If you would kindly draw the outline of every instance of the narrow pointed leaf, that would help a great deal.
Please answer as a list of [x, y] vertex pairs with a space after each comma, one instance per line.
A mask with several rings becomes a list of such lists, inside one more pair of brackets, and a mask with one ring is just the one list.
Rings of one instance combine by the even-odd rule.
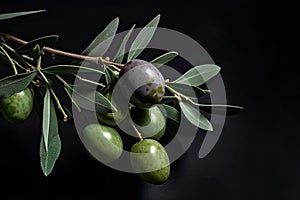
[[126, 45], [129, 38], [132, 32], [135, 27], [135, 23], [132, 27], [127, 33], [123, 39], [122, 43], [121, 44], [117, 53], [116, 54], [115, 59], [114, 57], [114, 62], [118, 63], [122, 63], [124, 56], [126, 48]]
[[49, 74], [56, 74], [60, 75], [69, 74], [76, 74], [80, 69], [80, 72], [91, 73], [98, 73], [103, 74], [103, 72], [95, 69], [82, 66], [70, 65], [54, 65], [56, 66], [52, 66], [45, 68], [42, 69], [42, 72]]
[[209, 90], [202, 89], [198, 87], [188, 85], [179, 83], [168, 83], [166, 84], [174, 90], [188, 97], [195, 98], [199, 98], [206, 94], [210, 92]]
[[211, 124], [208, 119], [195, 108], [193, 107], [189, 104], [185, 102], [180, 102], [179, 104], [182, 111], [182, 112], [189, 121], [190, 122], [194, 125], [204, 130], [212, 131], [213, 129], [212, 125]]
[[36, 13], [43, 12], [46, 10], [39, 10], [35, 11], [31, 11], [21, 12], [10, 13], [4, 14], [0, 14], [0, 20], [8, 19], [21, 16], [26, 15], [34, 14]]
[[44, 145], [44, 141], [43, 134], [40, 143], [40, 152], [39, 150], [40, 156], [40, 162], [42, 170], [45, 176], [48, 176], [51, 172], [59, 156], [61, 148], [61, 143], [60, 138], [58, 132], [58, 123], [55, 108], [54, 102], [52, 98], [50, 98], [50, 121], [48, 146], [48, 150], [47, 152]]
[[106, 84], [109, 85], [111, 82], [111, 78], [109, 69], [106, 67], [104, 71], [105, 75]]
[[72, 96], [73, 100], [81, 107], [88, 110], [102, 113], [115, 112], [116, 108], [110, 103], [110, 101], [99, 92], [93, 89], [86, 86], [76, 85], [72, 86], [67, 86], [68, 91], [69, 91]]
[[43, 117], [42, 122], [43, 126], [42, 127], [43, 131], [43, 135], [45, 150], [48, 151], [48, 140], [50, 125], [50, 102], [51, 96], [50, 98], [50, 93], [49, 89], [47, 89], [44, 97], [43, 112]]
[[177, 52], [171, 51], [173, 52], [168, 52], [152, 60], [151, 63], [158, 68], [159, 68], [170, 61], [174, 59], [178, 54]]
[[242, 111], [244, 108], [239, 106], [229, 105], [218, 105], [200, 104], [199, 106], [201, 110], [206, 111], [204, 112], [212, 113], [213, 110], [213, 114], [220, 114], [233, 115], [238, 113]]
[[57, 35], [49, 35], [51, 36], [46, 36], [35, 39], [27, 43], [16, 49], [16, 51], [21, 52], [31, 50], [38, 45], [42, 48], [46, 46], [50, 46], [52, 45], [58, 40], [59, 36]]
[[180, 112], [179, 114], [178, 110], [171, 106], [164, 104], [160, 104], [158, 105], [157, 105], [165, 116], [166, 117], [168, 117], [171, 121], [176, 123], [177, 124], [181, 123], [180, 122]]
[[2, 98], [6, 98], [14, 94], [23, 90], [29, 85], [36, 75], [36, 72], [31, 72], [29, 73], [24, 73], [16, 75], [10, 76], [0, 80], [0, 99]]
[[105, 74], [106, 84], [108, 85], [115, 81], [118, 77], [117, 76], [113, 70], [108, 66], [106, 67], [105, 68]]
[[176, 80], [172, 82], [176, 83], [180, 83], [189, 85], [194, 86], [198, 86], [206, 82], [213, 77], [219, 73], [220, 69], [221, 68], [216, 65], [210, 64], [204, 64], [206, 65], [201, 65], [194, 67], [188, 71]]
[[[90, 54], [96, 47], [100, 49], [96, 51], [99, 55], [93, 55], [91, 54], [91, 56], [103, 56], [109, 47], [116, 33], [118, 26], [119, 22], [119, 18], [116, 18], [111, 22], [107, 26], [91, 43], [91, 44], [81, 53], [86, 55]], [[98, 46], [99, 45], [101, 46]]]
[[132, 44], [128, 55], [127, 62], [128, 62], [140, 55], [140, 54], [147, 46], [152, 38], [154, 34], [160, 19], [160, 15], [158, 15], [149, 23], [141, 30], [135, 39]]

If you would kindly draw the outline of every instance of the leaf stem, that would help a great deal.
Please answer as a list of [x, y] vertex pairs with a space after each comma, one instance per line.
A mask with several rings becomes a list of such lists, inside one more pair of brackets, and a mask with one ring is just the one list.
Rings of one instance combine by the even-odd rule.
[[171, 86], [165, 85], [165, 87], [169, 89], [174, 95], [175, 93], [175, 96], [178, 100], [179, 102], [183, 100], [182, 99], [181, 97], [184, 97], [185, 99], [189, 99], [189, 98], [177, 91], [170, 87]]
[[64, 89], [67, 94], [67, 95], [71, 101], [75, 106], [79, 113], [80, 111], [81, 113], [81, 110], [79, 106], [74, 100], [69, 93], [66, 87], [64, 87]]
[[71, 74], [80, 80], [85, 82], [93, 84], [99, 86], [103, 88], [106, 87], [104, 84], [96, 82], [86, 79], [82, 77], [77, 74]]
[[50, 83], [44, 74], [41, 70], [41, 55], [38, 59], [37, 63], [37, 67], [36, 68], [39, 73], [42, 77], [48, 86], [51, 93], [58, 107], [58, 110], [62, 113], [63, 117], [63, 121], [66, 122], [68, 117], [63, 108], [62, 107], [62, 106], [59, 100], [52, 87]]
[[15, 75], [19, 74], [18, 73], [18, 72], [16, 68], [15, 64], [12, 59], [2, 46], [0, 46], [0, 48], [5, 55], [9, 61], [14, 71]]
[[181, 97], [185, 98], [184, 99], [192, 104], [197, 106], [200, 107], [228, 107], [240, 109], [244, 109], [243, 107], [231, 105], [214, 104], [214, 105], [198, 103], [193, 101], [192, 99], [184, 95], [179, 92], [178, 92], [169, 86], [167, 85], [164, 86], [167, 87], [170, 91], [174, 93], [178, 100], [180, 101], [182, 100]]
[[[116, 66], [116, 67], [121, 68], [125, 65], [124, 64], [116, 63], [113, 62], [103, 58], [100, 56], [101, 57], [96, 57], [83, 55], [72, 53], [60, 50], [48, 47], [43, 47], [42, 49], [53, 55], [59, 55], [76, 59], [80, 60], [84, 60], [91, 63], [99, 64], [99, 62]], [[5, 37], [5, 39], [9, 41], [9, 40], [12, 41], [22, 44], [27, 44], [28, 42], [26, 41], [9, 34], [1, 33], [1, 35]]]
[[49, 87], [51, 93], [54, 98], [55, 102], [56, 101], [58, 108], [62, 114], [63, 116], [63, 121], [66, 122], [68, 118], [68, 117], [61, 105], [59, 100], [54, 91], [52, 88], [53, 87]]
[[81, 113], [81, 110], [79, 106], [74, 100], [69, 93], [69, 90], [68, 92], [67, 87], [69, 87], [68, 83], [60, 76], [58, 75], [56, 75], [56, 78], [62, 83], [64, 87], [63, 87], [65, 91], [67, 94], [67, 95], [71, 101], [75, 106], [79, 113], [80, 111]]

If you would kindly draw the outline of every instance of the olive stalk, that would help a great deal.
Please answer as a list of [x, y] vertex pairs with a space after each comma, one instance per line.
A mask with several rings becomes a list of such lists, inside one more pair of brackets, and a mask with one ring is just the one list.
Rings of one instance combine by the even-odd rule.
[[132, 120], [131, 118], [130, 123], [132, 127], [136, 133], [140, 140], [141, 141], [143, 141], [143, 138], [141, 134], [138, 130], [134, 124], [134, 122]]
[[41, 57], [40, 55], [37, 61], [37, 65], [36, 69], [38, 72], [42, 77], [46, 83], [56, 103], [58, 107], [58, 110], [62, 113], [63, 117], [63, 121], [66, 122], [68, 117], [63, 108], [62, 107], [60, 102], [51, 85], [48, 80], [44, 74], [41, 70]]
[[77, 74], [71, 74], [80, 80], [85, 82], [99, 86], [103, 88], [106, 87], [104, 84], [96, 82], [86, 79], [82, 77]]
[[182, 101], [182, 97], [183, 98], [187, 101], [194, 105], [199, 106], [206, 105], [204, 104], [200, 104], [195, 102], [190, 98], [175, 90], [169, 86], [167, 85], [164, 86], [169, 89], [175, 96], [178, 100], [179, 102]]
[[[22, 60], [23, 60], [23, 58], [17, 54], [17, 52], [11, 47], [5, 43], [1, 43], [3, 46], [4, 47], [18, 57]], [[24, 70], [27, 70], [22, 66], [18, 63], [18, 62], [13, 59], [12, 60], [15, 64], [17, 66]]]
[[9, 55], [1, 45], [0, 48], [5, 55], [8, 59], [14, 71], [15, 75], [19, 74], [18, 73], [17, 69], [16, 68], [15, 64]]
[[79, 106], [69, 93], [67, 89], [67, 87], [70, 87], [68, 84], [61, 76], [57, 75], [56, 74], [56, 78], [63, 84], [63, 87], [68, 96], [71, 101], [75, 106], [79, 113], [80, 111], [81, 113], [81, 110]]

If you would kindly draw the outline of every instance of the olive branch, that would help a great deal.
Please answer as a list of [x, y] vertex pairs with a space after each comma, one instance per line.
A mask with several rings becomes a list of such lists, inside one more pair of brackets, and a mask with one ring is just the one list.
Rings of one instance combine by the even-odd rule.
[[[0, 33], [0, 64], [6, 65], [12, 67], [13, 75], [0, 78], [0, 107], [2, 111], [7, 110], [5, 106], [6, 100], [23, 91], [29, 88], [33, 91], [34, 97], [34, 109], [40, 116], [43, 124], [41, 137], [40, 150], [40, 161], [43, 172], [47, 177], [50, 174], [61, 151], [61, 141], [59, 135], [59, 125], [58, 120], [72, 124], [72, 113], [67, 106], [62, 104], [61, 97], [57, 94], [56, 89], [57, 85], [53, 84], [54, 79], [61, 83], [61, 86], [70, 102], [77, 108], [78, 112], [82, 110], [92, 110], [96, 104], [96, 112], [105, 114], [117, 112], [117, 108], [105, 94], [116, 82], [120, 77], [120, 72], [127, 63], [137, 58], [147, 46], [154, 34], [160, 19], [160, 15], [158, 15], [145, 26], [139, 33], [133, 41], [130, 48], [129, 53], [125, 53], [125, 48], [135, 26], [134, 24], [124, 37], [114, 58], [112, 59], [105, 56], [106, 52], [109, 48], [117, 31], [119, 23], [119, 19], [115, 17], [81, 54], [72, 53], [56, 49], [51, 47], [58, 41], [59, 36], [55, 35], [46, 36], [34, 39], [28, 42], [10, 34], [4, 33]], [[211, 111], [229, 114], [235, 114], [241, 111], [243, 108], [239, 106], [227, 105], [215, 105], [200, 103], [201, 97], [208, 95], [211, 91], [205, 88], [205, 83], [218, 74], [220, 70], [219, 66], [212, 64], [206, 64], [204, 65], [194, 66], [177, 79], [172, 81], [165, 77], [165, 86], [166, 90], [162, 100], [159, 103], [166, 112], [164, 113], [168, 119], [177, 124], [180, 124], [180, 115], [183, 114], [190, 123], [206, 131], [212, 131], [213, 127], [207, 116]], [[163, 54], [148, 62], [158, 69], [178, 56], [177, 52], [171, 51]], [[70, 64], [61, 64], [48, 66], [44, 66], [43, 60], [47, 56], [54, 58], [57, 56], [63, 56], [71, 59]], [[43, 12], [45, 10], [3, 14], [0, 15], [0, 20], [4, 20], [25, 15]], [[82, 72], [94, 74], [100, 74], [104, 76], [106, 80], [97, 82], [81, 76], [76, 73], [80, 70]], [[102, 51], [102, 55], [89, 55], [95, 47], [105, 41], [105, 45]], [[64, 76], [71, 76], [80, 80], [83, 85], [76, 85]], [[143, 135], [133, 124], [133, 128], [137, 133], [138, 137], [143, 141]], [[96, 93], [88, 86], [91, 84], [97, 87]], [[82, 65], [82, 61], [92, 64], [90, 65]], [[75, 101], [73, 95], [78, 96]], [[15, 49], [12, 44], [18, 45]], [[180, 111], [176, 109], [180, 107]]]

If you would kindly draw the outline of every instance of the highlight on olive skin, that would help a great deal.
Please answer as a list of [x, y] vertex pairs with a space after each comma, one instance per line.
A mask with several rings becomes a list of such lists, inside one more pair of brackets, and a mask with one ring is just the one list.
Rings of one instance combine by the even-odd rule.
[[83, 144], [84, 142], [85, 146], [91, 155], [95, 157], [95, 159], [96, 159], [104, 163], [109, 163], [117, 159], [121, 156], [123, 149], [123, 144], [122, 139], [117, 131], [113, 128], [105, 125], [99, 124], [89, 124], [84, 128], [82, 136]]

